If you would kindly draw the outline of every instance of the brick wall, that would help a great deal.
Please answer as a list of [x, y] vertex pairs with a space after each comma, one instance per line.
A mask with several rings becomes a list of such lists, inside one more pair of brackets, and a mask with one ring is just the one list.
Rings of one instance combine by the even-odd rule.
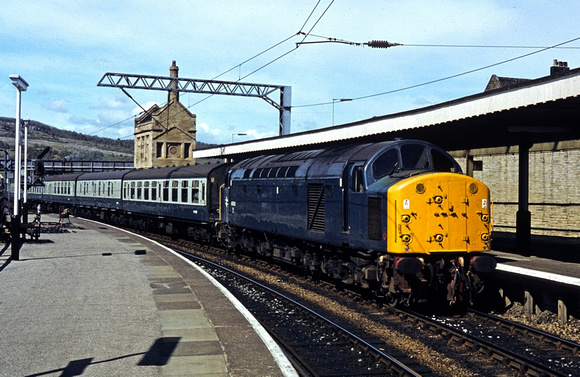
[[[580, 148], [561, 150], [546, 150], [546, 147], [536, 146], [530, 153], [530, 176], [529, 209], [531, 213], [532, 229], [532, 234], [573, 237], [580, 237]], [[483, 171], [475, 171], [473, 176], [490, 186], [492, 198], [495, 229], [499, 231], [515, 232], [517, 206], [518, 200], [518, 157], [517, 150], [500, 153], [479, 154], [474, 158], [483, 162]], [[465, 171], [465, 158], [457, 158]]]

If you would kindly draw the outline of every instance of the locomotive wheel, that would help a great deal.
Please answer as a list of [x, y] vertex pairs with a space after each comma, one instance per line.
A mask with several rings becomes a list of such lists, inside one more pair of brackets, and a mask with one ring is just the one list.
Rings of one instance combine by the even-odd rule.
[[396, 294], [388, 293], [387, 294], [385, 297], [385, 303], [388, 307], [392, 307], [393, 308], [400, 304], [400, 295]]

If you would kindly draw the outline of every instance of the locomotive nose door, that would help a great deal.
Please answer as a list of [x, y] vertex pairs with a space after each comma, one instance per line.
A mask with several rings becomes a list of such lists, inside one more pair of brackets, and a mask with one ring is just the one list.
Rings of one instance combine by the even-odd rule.
[[[439, 182], [438, 187], [441, 187], [443, 195], [443, 202], [437, 205], [439, 211], [435, 212], [437, 217], [433, 218], [444, 235], [444, 241], [440, 243], [444, 250], [466, 250], [466, 239], [464, 238], [467, 231], [467, 219], [465, 215], [466, 212], [465, 207], [466, 203], [461, 199], [466, 197], [465, 188], [465, 184], [463, 181], [448, 180]], [[435, 227], [430, 228], [435, 230]]]

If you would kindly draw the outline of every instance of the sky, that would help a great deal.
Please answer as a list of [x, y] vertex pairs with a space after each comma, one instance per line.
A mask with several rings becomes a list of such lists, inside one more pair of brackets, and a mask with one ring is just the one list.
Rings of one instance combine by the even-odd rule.
[[[533, 79], [548, 75], [554, 59], [567, 62], [572, 69], [580, 66], [580, 6], [577, 1], [509, 0], [418, 1], [259, 0], [169, 1], [134, 0], [116, 1], [29, 0], [25, 1], [4, 1], [0, 6], [0, 116], [16, 117], [16, 90], [8, 76], [15, 74], [22, 76], [30, 86], [22, 95], [22, 119], [32, 119], [52, 126], [85, 134], [132, 140], [135, 116], [155, 103], [162, 105], [168, 100], [166, 91], [127, 89], [134, 101], [117, 88], [97, 87], [98, 82], [106, 72], [166, 76], [174, 59], [181, 78], [212, 79], [292, 87], [291, 133], [307, 131], [428, 106], [482, 92], [492, 75]], [[278, 135], [278, 110], [262, 99], [255, 98], [183, 93], [179, 99], [197, 118], [197, 140], [205, 143], [224, 144]], [[402, 45], [381, 49], [357, 44], [382, 39]], [[311, 43], [331, 39], [355, 43]]]

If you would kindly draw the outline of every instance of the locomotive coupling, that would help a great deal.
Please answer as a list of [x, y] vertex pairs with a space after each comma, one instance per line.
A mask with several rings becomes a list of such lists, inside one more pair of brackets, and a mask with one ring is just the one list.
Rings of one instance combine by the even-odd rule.
[[404, 275], [414, 275], [421, 271], [423, 264], [420, 259], [412, 257], [404, 257], [402, 258], [395, 258], [394, 268]]
[[497, 263], [493, 256], [485, 255], [480, 255], [472, 257], [470, 263], [473, 269], [481, 273], [489, 273], [496, 269]]

